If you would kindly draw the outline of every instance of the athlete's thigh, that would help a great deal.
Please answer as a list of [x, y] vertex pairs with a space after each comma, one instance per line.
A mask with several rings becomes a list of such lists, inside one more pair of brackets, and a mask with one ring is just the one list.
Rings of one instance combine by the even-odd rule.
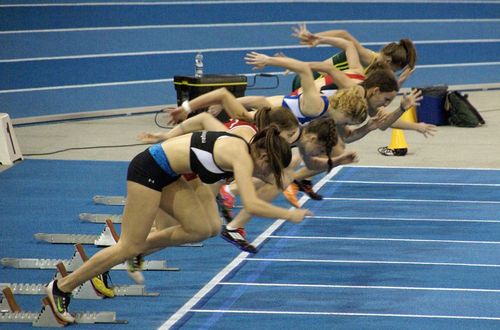
[[164, 211], [178, 221], [182, 227], [189, 231], [200, 226], [208, 226], [211, 217], [210, 212], [207, 212], [207, 206], [210, 202], [215, 204], [215, 200], [211, 199], [207, 201], [202, 201], [196, 191], [192, 182], [188, 183], [183, 180], [178, 180], [163, 189], [160, 206]]
[[120, 240], [136, 244], [144, 242], [151, 229], [154, 220], [160, 204], [161, 193], [157, 191], [144, 186], [135, 182], [127, 181], [127, 197], [122, 219]]

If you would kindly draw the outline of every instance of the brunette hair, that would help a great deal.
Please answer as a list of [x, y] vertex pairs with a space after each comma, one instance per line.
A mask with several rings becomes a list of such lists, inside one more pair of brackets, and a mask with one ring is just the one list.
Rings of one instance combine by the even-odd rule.
[[398, 82], [394, 73], [390, 68], [388, 64], [384, 62], [377, 62], [372, 65], [369, 71], [365, 80], [358, 85], [362, 86], [366, 90], [371, 88], [378, 87], [381, 92], [391, 92], [399, 90], [399, 86]]
[[333, 147], [337, 144], [338, 140], [338, 136], [336, 128], [335, 122], [332, 118], [326, 117], [321, 117], [323, 118], [318, 118], [311, 121], [306, 125], [304, 129], [305, 133], [313, 133], [317, 135], [317, 139], [325, 146], [325, 152], [328, 158], [328, 173], [333, 167], [333, 163], [331, 157]]
[[284, 138], [280, 136], [280, 131], [276, 125], [272, 124], [267, 127], [257, 132], [250, 142], [250, 145], [256, 147], [254, 148], [264, 150], [267, 154], [269, 164], [275, 179], [276, 183], [279, 188], [283, 189], [282, 175], [283, 169], [290, 165], [292, 154], [290, 146]]
[[254, 118], [254, 121], [259, 130], [261, 130], [270, 125], [274, 124], [278, 127], [280, 131], [289, 130], [295, 129], [299, 127], [299, 123], [297, 119], [290, 110], [280, 106], [272, 109], [268, 107], [262, 108], [256, 111]]
[[367, 117], [368, 103], [362, 92], [360, 88], [356, 85], [349, 88], [340, 90], [329, 98], [331, 108], [342, 113], [343, 115], [352, 120], [354, 124], [360, 124], [365, 121]]
[[393, 42], [386, 45], [381, 49], [381, 53], [391, 59], [391, 64], [398, 66], [399, 68], [403, 68], [408, 65], [410, 68], [414, 68], [416, 64], [417, 56], [416, 50], [413, 42], [409, 39], [402, 39], [397, 43]]

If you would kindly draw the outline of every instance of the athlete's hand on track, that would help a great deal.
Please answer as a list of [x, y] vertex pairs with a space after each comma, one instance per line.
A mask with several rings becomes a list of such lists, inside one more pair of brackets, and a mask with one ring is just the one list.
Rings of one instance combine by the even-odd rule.
[[303, 221], [306, 216], [312, 216], [313, 214], [312, 212], [307, 209], [293, 209], [288, 211], [289, 213], [288, 220], [289, 220], [294, 223], [299, 223]]

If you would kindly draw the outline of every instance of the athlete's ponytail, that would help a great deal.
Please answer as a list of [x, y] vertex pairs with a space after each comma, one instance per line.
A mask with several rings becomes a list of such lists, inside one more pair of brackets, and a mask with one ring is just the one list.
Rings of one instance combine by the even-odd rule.
[[283, 189], [282, 175], [283, 169], [290, 165], [292, 154], [290, 146], [286, 140], [280, 136], [280, 132], [277, 126], [272, 124], [261, 130], [253, 137], [250, 143], [253, 146], [258, 150], [264, 150], [267, 154], [268, 162], [278, 187]]
[[331, 158], [332, 148], [337, 144], [338, 140], [338, 136], [336, 128], [335, 121], [331, 118], [325, 117], [315, 119], [308, 123], [304, 129], [305, 133], [313, 133], [317, 135], [317, 139], [325, 148], [325, 152], [328, 158], [328, 173], [333, 167], [333, 162]]
[[400, 68], [401, 69], [408, 65], [410, 68], [414, 68], [416, 64], [417, 56], [416, 50], [413, 42], [409, 39], [402, 39], [397, 43], [393, 42], [388, 44], [383, 47], [381, 51], [382, 55], [390, 58], [391, 64]]
[[265, 107], [257, 110], [254, 117], [254, 121], [258, 129], [261, 130], [267, 127], [272, 124], [274, 124], [278, 127], [280, 131], [284, 131], [296, 129], [299, 127], [299, 122], [290, 110], [282, 107], [277, 107], [273, 108]]

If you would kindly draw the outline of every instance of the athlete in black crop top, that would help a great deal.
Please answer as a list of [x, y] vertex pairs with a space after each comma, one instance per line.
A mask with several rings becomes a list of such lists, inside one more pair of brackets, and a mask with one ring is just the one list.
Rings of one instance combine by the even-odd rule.
[[[221, 123], [199, 127], [187, 121], [179, 127], [174, 129], [179, 135], [141, 153], [131, 162], [127, 183], [127, 196], [122, 221], [120, 239], [118, 243], [96, 253], [81, 266], [66, 277], [51, 281], [46, 288], [48, 298], [57, 317], [72, 324], [76, 319], [67, 310], [71, 293], [76, 287], [123, 262], [135, 258], [139, 255], [152, 253], [166, 247], [201, 241], [219, 233], [221, 225], [214, 196], [206, 185], [202, 185], [195, 190], [186, 182], [179, 179], [179, 175], [191, 172], [190, 153], [194, 153], [196, 157], [192, 164], [206, 180], [217, 180], [222, 174], [232, 168], [246, 210], [258, 216], [287, 219], [293, 222], [299, 222], [312, 213], [304, 209], [295, 209], [289, 210], [272, 205], [258, 198], [252, 179], [253, 174], [272, 174], [281, 180], [281, 171], [289, 164], [291, 157], [290, 145], [281, 137], [275, 126], [261, 130], [254, 138], [250, 144], [240, 142], [230, 134], [218, 132], [182, 134], [201, 129], [227, 131], [226, 127]], [[150, 232], [156, 216], [160, 209], [178, 222], [178, 225]], [[155, 182], [160, 179], [167, 183], [161, 189]], [[215, 164], [213, 159], [217, 159], [220, 164]], [[150, 176], [153, 171], [156, 176]]]
[[[221, 180], [230, 180], [233, 176], [233, 172], [223, 171], [216, 163], [214, 157], [214, 146], [217, 140], [223, 138], [232, 137], [240, 139], [244, 141], [248, 144], [242, 137], [226, 132], [215, 132], [203, 131], [201, 132], [194, 132], [191, 137], [190, 158], [190, 166], [193, 173], [196, 173], [202, 182], [209, 184], [217, 182]], [[248, 149], [250, 152], [250, 148], [248, 145]]]

